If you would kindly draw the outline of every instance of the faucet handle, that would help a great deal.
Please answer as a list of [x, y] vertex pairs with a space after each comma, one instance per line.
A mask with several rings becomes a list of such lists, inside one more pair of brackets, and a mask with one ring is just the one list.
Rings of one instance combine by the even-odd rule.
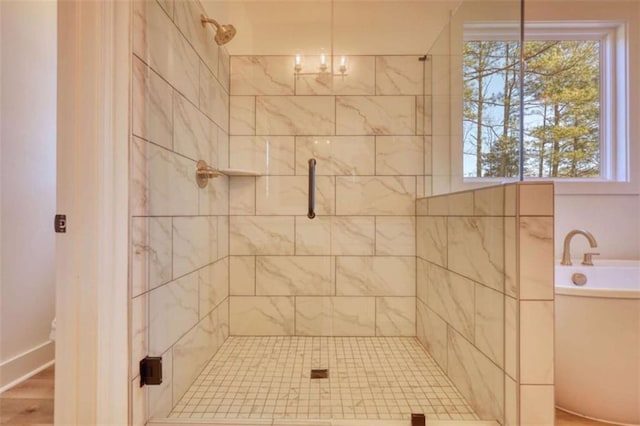
[[593, 266], [593, 261], [592, 257], [596, 255], [600, 255], [600, 253], [590, 252], [585, 252], [583, 258], [582, 265], [589, 266]]

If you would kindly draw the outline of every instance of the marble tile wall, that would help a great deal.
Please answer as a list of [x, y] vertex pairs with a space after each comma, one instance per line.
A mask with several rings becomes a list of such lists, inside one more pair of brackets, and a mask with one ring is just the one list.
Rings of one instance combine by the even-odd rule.
[[[415, 199], [430, 194], [430, 185], [425, 185], [431, 172], [430, 99], [424, 97], [431, 64], [420, 60], [418, 55], [409, 56], [354, 56], [347, 59], [349, 70], [346, 76], [306, 75], [294, 76], [294, 56], [231, 56], [230, 97], [230, 168], [254, 170], [260, 177], [230, 177], [230, 333], [236, 335], [380, 336], [415, 336], [416, 230]], [[316, 219], [306, 218], [308, 195], [308, 161], [311, 157], [317, 159], [316, 200]], [[302, 60], [304, 72], [313, 72], [319, 65], [319, 57], [305, 56]]]
[[417, 201], [416, 210], [417, 237], [416, 242], [417, 266], [416, 309], [417, 319], [417, 336], [480, 416], [484, 419], [494, 419], [505, 425], [553, 424], [553, 295], [553, 203], [554, 189], [552, 183], [519, 183], [421, 199]]
[[132, 349], [131, 370], [132, 387], [139, 389], [139, 361], [147, 355], [163, 357], [163, 383], [158, 386], [147, 386], [136, 392], [136, 400], [132, 403], [134, 424], [144, 425], [150, 417], [165, 417], [229, 335], [229, 181], [226, 176], [211, 180], [208, 188], [200, 189], [195, 182], [195, 163], [202, 158], [214, 167], [227, 167], [229, 159], [229, 55], [213, 42], [213, 30], [200, 26], [200, 15], [204, 11], [199, 1], [134, 1], [133, 47], [131, 165], [131, 286]]

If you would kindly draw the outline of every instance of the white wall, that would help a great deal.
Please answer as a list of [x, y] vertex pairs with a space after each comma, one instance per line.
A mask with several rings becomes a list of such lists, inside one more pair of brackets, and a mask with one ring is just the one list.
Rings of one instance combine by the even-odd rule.
[[55, 2], [0, 1], [1, 83], [1, 146], [0, 150], [1, 216], [0, 232], [2, 265], [0, 287], [0, 388], [34, 370], [53, 359], [53, 346], [49, 340], [50, 323], [54, 316], [55, 300], [55, 281], [53, 217], [55, 213], [56, 166], [56, 58], [57, 6]]
[[[628, 46], [628, 98], [630, 183], [584, 184], [569, 184], [560, 182], [556, 185], [555, 228], [555, 258], [561, 258], [563, 239], [567, 232], [576, 228], [584, 228], [593, 233], [598, 242], [598, 249], [593, 251], [601, 252], [601, 258], [640, 259], [640, 124], [637, 119], [640, 113], [640, 4], [636, 1], [582, 1], [576, 2], [556, 0], [550, 1], [533, 0], [528, 3], [526, 10], [526, 21], [581, 20], [604, 20], [625, 22], [627, 26]], [[578, 237], [572, 245], [572, 257], [577, 258], [589, 247], [586, 241]]]
[[580, 259], [585, 251], [602, 253], [600, 258], [611, 259], [640, 259], [640, 199], [639, 195], [595, 194], [585, 195], [556, 195], [555, 200], [555, 256], [559, 259], [562, 255], [563, 239], [570, 230], [580, 228], [586, 229], [593, 234], [598, 243], [598, 249], [590, 249], [586, 239], [578, 236], [573, 239], [571, 245], [572, 258]]

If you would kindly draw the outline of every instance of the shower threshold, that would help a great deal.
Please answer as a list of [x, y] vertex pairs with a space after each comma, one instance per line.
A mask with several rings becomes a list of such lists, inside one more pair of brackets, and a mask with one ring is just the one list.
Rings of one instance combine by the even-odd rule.
[[[149, 425], [177, 426], [198, 425], [345, 426], [411, 426], [411, 413], [425, 414], [427, 426], [475, 425], [492, 426], [497, 422], [479, 420], [477, 415], [433, 359], [414, 337], [249, 337], [232, 336], [228, 338], [167, 417], [150, 421]], [[326, 378], [312, 378], [312, 369], [318, 377], [318, 370], [327, 370]]]

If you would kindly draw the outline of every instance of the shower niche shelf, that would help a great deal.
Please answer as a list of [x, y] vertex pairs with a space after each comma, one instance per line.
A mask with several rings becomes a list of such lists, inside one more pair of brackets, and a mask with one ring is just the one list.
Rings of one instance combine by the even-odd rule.
[[262, 176], [260, 175], [262, 174], [252, 170], [240, 169], [224, 168], [222, 169], [218, 169], [219, 172], [227, 176]]

